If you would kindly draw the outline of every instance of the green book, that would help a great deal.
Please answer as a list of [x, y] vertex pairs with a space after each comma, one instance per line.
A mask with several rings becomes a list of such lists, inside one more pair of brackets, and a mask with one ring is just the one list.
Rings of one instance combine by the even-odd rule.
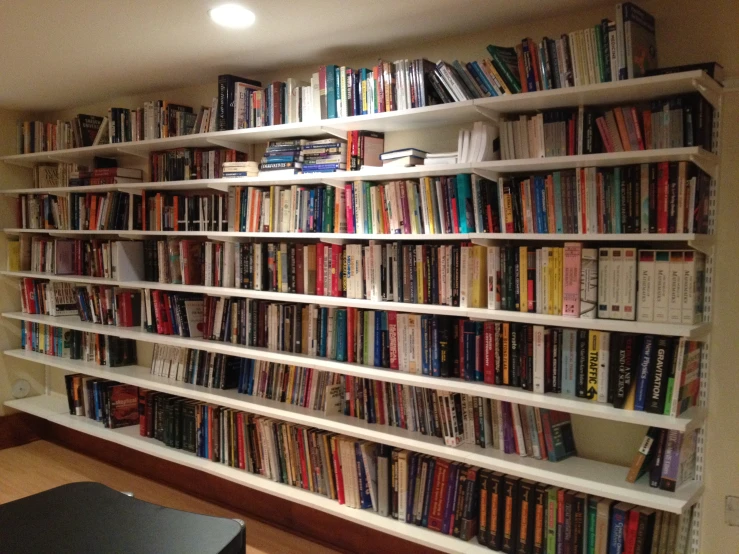
[[494, 68], [498, 71], [508, 87], [514, 93], [521, 93], [521, 83], [518, 68], [518, 57], [514, 47], [504, 47], [488, 45], [487, 49], [491, 56]]
[[546, 530], [547, 532], [547, 538], [546, 543], [547, 547], [546, 554], [556, 554], [557, 540], [557, 511], [558, 499], [557, 501], [559, 487], [548, 487], [547, 520]]
[[605, 65], [602, 37], [602, 30], [600, 25], [596, 25], [594, 28], [595, 34], [596, 60], [598, 68], [599, 82], [606, 82], [605, 71], [604, 63]]
[[595, 554], [596, 529], [597, 515], [597, 507], [598, 503], [602, 498], [594, 496], [589, 496], [588, 501], [586, 517], [587, 527], [586, 526], [587, 548], [584, 554]]

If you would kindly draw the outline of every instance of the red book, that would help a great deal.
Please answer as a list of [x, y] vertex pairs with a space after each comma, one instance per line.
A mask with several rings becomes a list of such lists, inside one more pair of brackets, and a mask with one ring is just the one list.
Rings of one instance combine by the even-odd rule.
[[495, 361], [494, 358], [495, 354], [494, 350], [495, 344], [495, 322], [485, 322], [483, 326], [484, 332], [484, 344], [483, 367], [483, 380], [485, 383], [494, 384]]
[[440, 532], [442, 528], [444, 513], [444, 507], [446, 496], [449, 474], [450, 462], [443, 459], [437, 459], [435, 465], [431, 491], [428, 518], [428, 528]]
[[343, 482], [343, 478], [338, 450], [339, 448], [339, 438], [335, 436], [330, 439], [331, 443], [331, 448], [333, 457], [334, 471], [336, 479], [336, 485], [337, 499], [340, 504], [345, 504], [345, 499]]
[[657, 233], [667, 233], [668, 227], [668, 222], [669, 186], [669, 167], [668, 162], [659, 162], [657, 166], [658, 170], [657, 189]]
[[514, 49], [515, 48], [521, 84], [521, 92], [528, 92], [528, 86], [526, 77], [527, 73], [524, 64], [524, 59], [523, 48], [520, 43], [515, 45]]
[[245, 469], [245, 465], [244, 452], [245, 451], [244, 444], [243, 424], [244, 412], [236, 412], [237, 430], [237, 443], [238, 467], [241, 469]]
[[541, 419], [541, 412], [539, 408], [534, 408], [534, 416], [538, 422], [537, 429], [538, 441], [542, 459], [547, 460], [548, 458], [548, 452], [545, 439], [543, 427]]
[[604, 147], [608, 153], [614, 152], [614, 147], [609, 134], [605, 119], [603, 116], [596, 118], [596, 121]]
[[153, 307], [153, 315], [155, 320], [156, 326], [156, 330], [157, 334], [164, 334], [164, 328], [162, 324], [162, 317], [161, 313], [162, 311], [161, 300], [160, 296], [161, 292], [157, 290], [150, 291]]
[[173, 328], [170, 315], [172, 314], [169, 294], [165, 293], [164, 292], [161, 304], [162, 305], [163, 323], [165, 334], [169, 335], [173, 335]]
[[389, 210], [387, 208], [387, 200], [386, 195], [385, 186], [381, 185], [379, 188], [380, 201], [382, 208], [383, 233], [389, 234], [390, 232]]
[[343, 246], [338, 244], [331, 244], [331, 296], [338, 297], [342, 296], [341, 293], [341, 276], [342, 260]]
[[530, 54], [532, 67], [537, 88], [537, 90], [543, 90], [542, 80], [541, 77], [538, 50], [537, 46], [532, 39], [528, 38], [527, 41]]
[[635, 509], [629, 511], [628, 518], [624, 532], [624, 545], [623, 554], [635, 554], [636, 546], [636, 538], [639, 521], [639, 510]]
[[405, 182], [402, 181], [397, 184], [399, 194], [399, 198], [403, 215], [403, 230], [404, 234], [411, 234], [410, 214], [407, 196], [407, 191]]
[[[389, 356], [390, 368], [395, 370], [399, 369], [398, 350], [397, 312], [392, 311], [388, 311], [388, 326], [389, 348]], [[351, 334], [348, 338], [348, 343], [353, 343], [353, 337]]]
[[629, 110], [632, 118], [635, 130], [637, 140], [640, 150], [645, 150], [645, 143], [643, 137], [639, 120], [638, 113], [635, 107], [631, 107]]
[[316, 295], [324, 295], [324, 244], [319, 242], [316, 246]]
[[147, 436], [146, 399], [147, 394], [148, 390], [139, 387], [138, 403], [139, 417], [139, 430], [140, 436]]
[[309, 488], [309, 482], [307, 468], [305, 459], [307, 451], [302, 430], [298, 429], [297, 433], [299, 452], [300, 463], [301, 463], [302, 488], [307, 489]]
[[458, 208], [456, 190], [454, 190], [454, 185], [447, 180], [447, 185], [449, 188], [449, 193], [451, 212], [452, 233], [459, 233], [459, 212]]

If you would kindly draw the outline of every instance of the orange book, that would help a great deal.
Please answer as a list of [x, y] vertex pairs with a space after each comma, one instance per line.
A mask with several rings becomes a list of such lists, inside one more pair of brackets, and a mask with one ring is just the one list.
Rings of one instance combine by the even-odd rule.
[[160, 231], [162, 230], [162, 202], [161, 193], [157, 193], [155, 199], [155, 210], [156, 224], [153, 230]]
[[644, 130], [644, 134], [643, 138], [644, 142], [644, 149], [648, 150], [653, 148], [652, 141], [651, 113], [651, 110], [646, 110], [642, 112], [642, 118]]
[[526, 76], [527, 74], [524, 65], [524, 61], [523, 48], [520, 43], [515, 45], [515, 50], [517, 57], [518, 66], [521, 84], [521, 92], [528, 92], [528, 86]]
[[347, 149], [346, 158], [346, 169], [351, 170], [352, 145], [354, 141], [354, 135], [355, 131], [351, 131], [347, 133], [347, 142], [346, 151]]
[[[385, 186], [380, 186], [379, 189], [381, 200], [382, 211], [383, 219], [383, 234], [390, 234], [390, 226], [388, 210], [386, 208], [386, 201]], [[339, 212], [335, 212], [335, 214]], [[338, 220], [338, 216], [336, 219]]]
[[173, 203], [173, 230], [178, 231], [178, 227], [179, 207], [179, 196], [174, 196]]
[[90, 202], [90, 210], [89, 227], [88, 225], [89, 230], [97, 230], [97, 196], [93, 195], [92, 194]]
[[630, 151], [631, 149], [628, 132], [626, 125], [622, 108], [618, 107], [613, 109], [614, 114], [617, 124], [619, 134], [624, 151]]

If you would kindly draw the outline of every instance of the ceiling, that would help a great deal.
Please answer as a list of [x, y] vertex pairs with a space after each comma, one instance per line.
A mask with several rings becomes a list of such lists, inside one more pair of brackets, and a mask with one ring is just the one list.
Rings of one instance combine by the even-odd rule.
[[0, 108], [36, 110], [52, 110], [99, 101], [109, 97], [212, 82], [222, 72], [256, 73], [288, 66], [322, 62], [361, 52], [364, 47], [386, 48], [416, 39], [435, 38], [544, 17], [555, 8], [560, 13], [594, 5], [590, 0], [240, 0], [256, 13], [256, 24], [248, 30], [226, 30], [211, 23], [206, 11], [218, 2], [209, 0], [3, 0], [0, 22], [2, 85], [0, 89]]

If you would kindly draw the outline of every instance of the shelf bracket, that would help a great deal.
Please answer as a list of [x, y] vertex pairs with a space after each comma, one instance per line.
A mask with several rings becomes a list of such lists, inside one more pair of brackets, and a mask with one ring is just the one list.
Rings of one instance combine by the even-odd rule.
[[212, 138], [207, 138], [206, 142], [213, 145], [235, 150], [241, 152], [248, 153], [249, 145], [233, 141], [226, 140], [222, 139]]
[[474, 107], [477, 112], [483, 116], [497, 125], [501, 122], [500, 113], [496, 111], [491, 109], [475, 105]]
[[322, 178], [321, 183], [328, 186], [339, 189], [343, 189], [346, 182], [347, 181], [341, 180], [323, 179]]
[[472, 167], [472, 173], [479, 176], [496, 182], [499, 177], [499, 173], [494, 171], [483, 169]]
[[711, 163], [711, 161], [707, 160], [705, 156], [697, 155], [691, 155], [689, 159], [693, 163], [708, 174], [711, 177], [715, 179], [717, 172], [717, 162]]
[[709, 235], [704, 235], [694, 239], [688, 241], [688, 246], [693, 249], [697, 251], [701, 252], [707, 256], [712, 256], [714, 249], [714, 237]]
[[149, 160], [149, 151], [141, 149], [134, 148], [128, 147], [130, 148], [116, 148], [116, 152], [122, 155], [127, 155]]
[[[47, 230], [49, 236], [54, 237], [62, 238], [73, 239], [79, 238], [79, 236], [71, 232], [66, 232], [63, 230]], [[42, 232], [45, 230], [38, 230]], [[69, 231], [71, 230], [66, 230]]]
[[228, 183], [211, 183], [207, 185], [208, 189], [218, 190], [224, 192], [228, 192], [231, 186], [242, 186], [245, 184], [237, 183], [230, 184]]
[[718, 109], [720, 108], [720, 101], [721, 97], [720, 93], [710, 89], [704, 85], [700, 83], [697, 79], [693, 79], [692, 84], [695, 89], [715, 108]]
[[348, 239], [337, 238], [333, 238], [329, 237], [328, 238], [322, 237], [319, 242], [330, 244], [341, 245], [347, 244], [348, 240]]
[[[233, 236], [208, 235], [207, 235], [207, 240], [212, 241], [225, 242], [236, 243], [242, 243], [241, 237]], [[242, 238], [248, 238], [247, 236]]]
[[319, 127], [323, 133], [326, 133], [339, 138], [346, 140], [347, 138], [347, 132], [337, 129], [324, 126]]
[[141, 196], [143, 191], [142, 189], [132, 188], [124, 188], [120, 187], [116, 189], [118, 192], [127, 193], [131, 193], [136, 195]]
[[472, 236], [471, 239], [472, 244], [486, 247], [489, 246], [493, 246], [502, 242], [491, 238], [477, 238], [474, 236]]

